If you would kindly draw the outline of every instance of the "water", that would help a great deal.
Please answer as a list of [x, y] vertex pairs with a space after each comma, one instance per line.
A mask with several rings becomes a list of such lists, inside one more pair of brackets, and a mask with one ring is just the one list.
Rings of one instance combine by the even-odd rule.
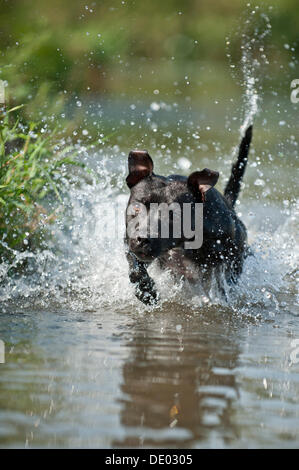
[[161, 313], [141, 314], [110, 311], [84, 313], [65, 311], [56, 312], [14, 313], [14, 318], [3, 316], [2, 321], [10, 323], [10, 332], [14, 339], [5, 368], [1, 373], [1, 445], [7, 447], [136, 447], [254, 447], [277, 446], [298, 447], [298, 368], [288, 366], [291, 338], [298, 333], [296, 319], [283, 316], [278, 321], [265, 323], [250, 319], [239, 318], [228, 309], [210, 308], [194, 313], [175, 304], [169, 304]]
[[[101, 182], [72, 191], [68, 208], [73, 216], [71, 228], [64, 218], [54, 226], [56, 249], [50, 247], [46, 252], [30, 256], [26, 275], [8, 278], [2, 264], [1, 309], [0, 337], [6, 343], [6, 363], [1, 365], [0, 386], [0, 444], [4, 447], [298, 447], [299, 429], [299, 365], [296, 361], [296, 342], [299, 338], [298, 305], [298, 202], [293, 198], [288, 203], [282, 193], [280, 203], [270, 197], [262, 197], [264, 186], [255, 186], [254, 165], [246, 176], [246, 189], [237, 208], [248, 227], [250, 240], [255, 256], [248, 258], [237, 291], [229, 293], [229, 302], [224, 304], [212, 290], [209, 297], [201, 295], [200, 287], [174, 285], [168, 275], [151, 268], [162, 297], [161, 304], [154, 309], [146, 308], [136, 300], [129, 282], [122, 240], [124, 225], [122, 209], [129, 195], [123, 183], [126, 160], [121, 151], [111, 150], [89, 158], [100, 166]], [[114, 210], [116, 202], [120, 203], [120, 228], [118, 238], [103, 238], [103, 225], [107, 219], [107, 209]], [[214, 166], [228, 174], [225, 164], [228, 155], [214, 161]], [[282, 176], [275, 172], [269, 185], [271, 195]], [[170, 172], [174, 163], [156, 162]], [[198, 162], [191, 160], [192, 170]], [[260, 192], [260, 199], [251, 198]]]
[[[64, 214], [51, 228], [53, 237], [46, 250], [16, 256], [15, 268], [26, 259], [26, 273], [11, 276], [12, 265], [0, 264], [0, 337], [6, 344], [6, 363], [0, 365], [0, 447], [114, 447], [239, 448], [284, 447], [298, 448], [299, 428], [298, 216], [299, 196], [297, 187], [298, 161], [297, 139], [298, 133], [297, 107], [282, 98], [259, 100], [257, 85], [257, 67], [250, 69], [249, 52], [245, 47], [241, 101], [211, 105], [205, 109], [179, 104], [142, 102], [133, 108], [121, 102], [100, 105], [102, 116], [115, 112], [110, 124], [127, 113], [128, 126], [118, 133], [115, 145], [82, 155], [99, 176], [99, 182], [69, 190]], [[161, 303], [155, 308], [144, 307], [135, 297], [129, 281], [123, 246], [124, 221], [123, 212], [129, 194], [124, 182], [126, 171], [126, 156], [131, 147], [147, 147], [153, 157], [157, 174], [188, 173], [205, 166], [221, 171], [218, 187], [222, 189], [229, 174], [234, 149], [241, 131], [254, 119], [253, 145], [237, 212], [246, 224], [253, 253], [247, 260], [237, 289], [227, 292], [228, 302], [219, 299], [213, 285], [208, 295], [198, 286], [174, 284], [167, 273], [160, 273], [155, 266], [149, 268], [161, 294]], [[117, 219], [118, 234], [109, 223], [112, 213]], [[128, 122], [139, 122], [139, 129]]]

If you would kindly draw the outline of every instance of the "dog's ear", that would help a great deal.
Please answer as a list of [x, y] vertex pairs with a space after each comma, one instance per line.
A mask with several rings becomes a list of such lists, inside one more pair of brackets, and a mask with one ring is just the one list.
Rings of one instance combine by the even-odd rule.
[[194, 172], [188, 177], [187, 184], [190, 191], [203, 202], [205, 201], [205, 194], [211, 187], [215, 186], [217, 182], [219, 177], [219, 173], [215, 171], [206, 168], [203, 170]]
[[126, 180], [127, 184], [130, 189], [140, 181], [146, 177], [152, 175], [153, 171], [153, 162], [150, 156], [147, 151], [134, 150], [129, 153], [128, 162], [129, 174]]

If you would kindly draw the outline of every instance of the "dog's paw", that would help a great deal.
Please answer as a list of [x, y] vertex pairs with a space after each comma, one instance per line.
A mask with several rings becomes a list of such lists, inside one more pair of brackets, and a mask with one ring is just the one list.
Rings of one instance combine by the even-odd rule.
[[141, 296], [137, 295], [137, 298], [141, 301], [146, 305], [154, 306], [158, 303], [159, 299], [159, 295], [155, 292], [143, 292]]
[[140, 283], [136, 286], [135, 294], [138, 299], [142, 302], [147, 305], [156, 305], [160, 299], [159, 293], [156, 290], [154, 286], [154, 282], [152, 280], [148, 280], [148, 281]]

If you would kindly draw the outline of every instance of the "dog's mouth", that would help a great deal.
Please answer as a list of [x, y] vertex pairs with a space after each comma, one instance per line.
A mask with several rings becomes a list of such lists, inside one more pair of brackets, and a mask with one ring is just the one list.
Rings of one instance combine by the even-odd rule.
[[134, 252], [135, 256], [141, 261], [145, 262], [149, 262], [153, 261], [156, 257], [154, 255], [142, 252]]

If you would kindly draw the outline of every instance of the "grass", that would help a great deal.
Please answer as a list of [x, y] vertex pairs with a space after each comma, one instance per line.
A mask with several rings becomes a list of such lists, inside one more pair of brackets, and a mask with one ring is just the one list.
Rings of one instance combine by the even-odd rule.
[[78, 181], [78, 177], [73, 177], [76, 172], [70, 171], [70, 167], [85, 168], [84, 164], [74, 159], [78, 152], [73, 145], [58, 145], [56, 131], [47, 131], [37, 124], [33, 122], [25, 124], [13, 115], [22, 108], [19, 106], [7, 111], [3, 110], [0, 114], [0, 259], [10, 258], [14, 250], [23, 250], [39, 246], [46, 239], [49, 227], [63, 208], [63, 195], [67, 184], [73, 184]]

